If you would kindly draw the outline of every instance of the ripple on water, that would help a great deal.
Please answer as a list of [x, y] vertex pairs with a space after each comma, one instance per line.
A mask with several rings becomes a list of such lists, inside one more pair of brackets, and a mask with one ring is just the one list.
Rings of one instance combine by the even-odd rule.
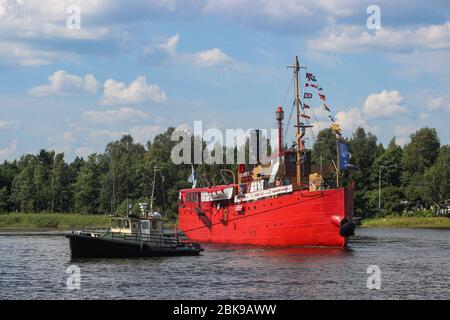
[[[449, 280], [450, 230], [414, 229], [357, 229], [358, 235], [347, 250], [324, 248], [271, 248], [206, 244], [204, 253], [197, 257], [174, 257], [168, 258], [109, 260], [103, 259], [70, 261], [68, 241], [65, 237], [48, 235], [38, 237], [25, 235], [12, 237], [0, 235], [0, 298], [7, 299], [164, 299], [362, 299], [450, 299]], [[368, 290], [366, 286], [367, 278], [367, 266], [377, 264], [382, 271], [382, 290]], [[77, 264], [81, 269], [81, 290], [66, 290], [67, 273], [66, 268], [71, 264]]]

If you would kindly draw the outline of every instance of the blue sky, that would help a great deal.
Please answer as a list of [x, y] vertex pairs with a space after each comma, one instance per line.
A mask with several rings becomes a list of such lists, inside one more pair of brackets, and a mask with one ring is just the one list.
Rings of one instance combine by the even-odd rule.
[[[65, 153], [68, 159], [104, 150], [106, 143], [130, 132], [137, 141], [144, 143], [169, 126], [192, 127], [195, 120], [202, 120], [204, 128], [271, 128], [275, 126], [274, 109], [282, 103], [292, 76], [286, 65], [292, 64], [295, 54], [317, 78], [324, 91], [331, 111], [347, 137], [359, 125], [374, 133], [385, 145], [395, 135], [399, 144], [407, 143], [411, 133], [423, 126], [436, 127], [442, 143], [450, 143], [450, 3], [442, 0], [423, 1], [299, 0], [163, 0], [159, 1], [79, 0], [0, 0], [0, 160], [17, 158], [24, 153], [35, 153], [43, 147]], [[311, 115], [316, 131], [330, 125], [316, 95], [310, 103], [314, 110]], [[379, 5], [381, 16], [381, 30], [368, 30], [366, 8], [372, 4]], [[67, 29], [67, 8], [74, 4], [80, 9], [81, 29]], [[283, 106], [287, 116], [291, 107], [293, 94], [291, 90]]]

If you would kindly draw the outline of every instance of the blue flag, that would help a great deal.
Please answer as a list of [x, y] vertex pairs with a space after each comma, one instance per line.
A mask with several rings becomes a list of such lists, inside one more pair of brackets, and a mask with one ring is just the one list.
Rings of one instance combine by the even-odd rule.
[[338, 144], [339, 167], [339, 170], [343, 170], [348, 169], [352, 166], [350, 163], [350, 157], [349, 146], [347, 143], [339, 141]]

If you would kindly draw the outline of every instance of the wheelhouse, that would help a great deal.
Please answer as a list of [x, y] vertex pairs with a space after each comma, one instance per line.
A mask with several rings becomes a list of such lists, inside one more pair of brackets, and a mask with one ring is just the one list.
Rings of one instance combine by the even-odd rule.
[[145, 235], [156, 234], [160, 234], [163, 229], [163, 223], [158, 216], [150, 217], [146, 219], [126, 218], [112, 218], [110, 228], [112, 233], [133, 234], [141, 234]]

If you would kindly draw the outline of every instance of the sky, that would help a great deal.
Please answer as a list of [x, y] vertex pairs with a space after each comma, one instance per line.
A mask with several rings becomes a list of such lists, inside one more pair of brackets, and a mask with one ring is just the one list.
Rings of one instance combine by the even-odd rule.
[[[416, 1], [358, 0], [158, 0], [0, 0], [0, 161], [15, 159], [26, 153], [36, 153], [43, 148], [65, 153], [68, 160], [103, 151], [108, 142], [118, 139], [124, 134], [131, 134], [136, 141], [144, 144], [169, 127], [193, 128], [194, 121], [202, 121], [204, 129], [275, 128], [275, 108], [282, 104], [287, 119], [293, 103], [292, 70], [287, 68], [297, 55], [302, 66], [315, 76], [333, 116], [348, 138], [358, 125], [373, 133], [386, 145], [395, 135], [398, 145], [408, 143], [410, 134], [425, 126], [436, 128], [442, 144], [449, 144], [450, 138], [450, 2], [445, 0]], [[304, 87], [304, 68], [301, 72], [301, 89], [312, 93], [310, 116], [314, 128], [307, 143], [312, 143], [318, 130], [329, 127], [330, 123], [315, 90]], [[379, 28], [373, 29], [374, 11], [367, 9], [371, 4], [379, 7]], [[288, 127], [287, 140], [293, 139], [293, 120]]]

